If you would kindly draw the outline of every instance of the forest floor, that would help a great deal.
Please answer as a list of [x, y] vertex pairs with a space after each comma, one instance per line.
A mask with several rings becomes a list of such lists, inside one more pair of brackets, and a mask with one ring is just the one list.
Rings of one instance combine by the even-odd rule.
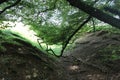
[[54, 56], [46, 54], [46, 53], [41, 51], [35, 47], [33, 46], [28, 42], [27, 42], [19, 36], [8, 31], [0, 31], [0, 80], [68, 80], [67, 76], [65, 77], [62, 76], [67, 74], [66, 73], [61, 66]]
[[64, 53], [64, 56], [58, 59], [52, 56], [49, 56], [45, 54], [28, 43], [23, 41], [12, 34], [14, 37], [13, 39], [6, 37], [5, 36], [11, 36], [10, 34], [8, 35], [8, 32], [7, 34], [0, 32], [0, 80], [120, 80], [120, 34], [112, 34], [106, 31], [100, 31], [93, 33], [89, 33], [80, 38], [75, 41], [76, 46], [71, 50], [67, 52]]
[[60, 60], [64, 67], [68, 72], [71, 77], [71, 80], [120, 80], [120, 34], [115, 33], [113, 34], [112, 32], [112, 34], [106, 31], [97, 31], [99, 32], [85, 34], [84, 36], [80, 38], [75, 41], [76, 46], [70, 51], [64, 53], [64, 57], [60, 57], [62, 58]]

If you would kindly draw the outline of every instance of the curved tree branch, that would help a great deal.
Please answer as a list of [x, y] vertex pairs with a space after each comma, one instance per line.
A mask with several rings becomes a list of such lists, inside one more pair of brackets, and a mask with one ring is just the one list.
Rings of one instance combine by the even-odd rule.
[[[62, 56], [64, 51], [72, 38], [84, 25], [89, 22], [92, 17], [92, 16], [89, 15], [87, 19], [84, 21], [83, 22], [74, 32], [70, 35], [63, 45], [61, 52], [62, 53], [58, 56], [61, 57]], [[90, 5], [93, 5], [100, 0], [96, 0]]]
[[63, 49], [62, 47], [61, 54], [57, 57], [61, 57], [63, 54], [63, 53], [69, 42], [76, 33], [87, 23], [88, 23], [88, 22], [92, 17], [93, 16], [88, 16], [88, 18], [75, 30], [69, 37], [65, 42], [65, 44], [63, 44]]
[[[0, 14], [1, 14], [7, 10], [8, 9], [12, 7], [17, 5], [21, 0], [17, 0], [14, 4], [11, 5], [6, 7], [1, 11], [0, 10]], [[5, 0], [5, 1], [6, 1], [7, 0]], [[2, 2], [1, 1], [1, 3], [2, 3]]]

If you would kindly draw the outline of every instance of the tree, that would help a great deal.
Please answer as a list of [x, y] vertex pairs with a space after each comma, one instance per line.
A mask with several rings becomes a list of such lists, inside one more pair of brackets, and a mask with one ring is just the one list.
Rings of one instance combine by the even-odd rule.
[[[3, 20], [18, 21], [25, 23], [23, 24], [28, 24], [32, 26], [31, 29], [35, 31], [36, 32], [38, 37], [42, 38], [45, 43], [50, 44], [59, 44], [63, 45], [63, 48], [61, 52], [63, 52], [67, 45], [75, 34], [81, 29], [81, 27], [85, 26], [92, 16], [93, 17], [94, 17], [109, 24], [114, 26], [118, 28], [120, 28], [120, 24], [119, 19], [115, 18], [113, 17], [115, 16], [111, 16], [106, 12], [103, 9], [104, 6], [111, 5], [112, 2], [113, 4], [113, 0], [83, 0], [85, 1], [81, 0], [16, 0], [16, 2], [15, 2], [11, 0], [1, 0], [0, 3], [0, 7], [2, 5], [3, 12], [1, 10], [2, 14], [0, 16], [2, 21]], [[10, 9], [6, 10], [6, 7], [7, 6], [1, 4], [4, 4], [4, 3], [8, 4], [12, 3], [13, 4], [9, 6], [15, 5]], [[19, 1], [19, 4], [15, 4], [15, 3]], [[69, 4], [70, 2], [70, 6]]]
[[[1, 12], [0, 10], [0, 14], [1, 14], [8, 9], [12, 7], [17, 5], [21, 0], [17, 0], [17, 1], [9, 6], [5, 7]], [[7, 1], [8, 0], [2, 0], [0, 3], [1, 4]]]
[[105, 13], [98, 9], [86, 4], [80, 0], [67, 0], [70, 4], [71, 5], [80, 9], [85, 12], [98, 19], [113, 26], [120, 29], [120, 20], [109, 15]]

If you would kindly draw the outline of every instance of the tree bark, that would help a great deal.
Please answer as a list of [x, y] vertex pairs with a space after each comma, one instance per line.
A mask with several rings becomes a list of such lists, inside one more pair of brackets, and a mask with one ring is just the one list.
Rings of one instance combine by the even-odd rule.
[[98, 9], [84, 3], [83, 1], [79, 0], [67, 0], [70, 4], [72, 6], [76, 7], [90, 15], [100, 20], [113, 26], [120, 29], [120, 20], [111, 16], [106, 13], [105, 13], [102, 11]]

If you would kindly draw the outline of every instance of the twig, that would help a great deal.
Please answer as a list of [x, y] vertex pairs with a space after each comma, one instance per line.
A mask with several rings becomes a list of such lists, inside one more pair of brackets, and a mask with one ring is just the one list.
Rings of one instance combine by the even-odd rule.
[[40, 40], [41, 39], [37, 39], [37, 41], [40, 47], [40, 48], [44, 49], [43, 48], [41, 45], [41, 43], [42, 43], [44, 42], [39, 42]]
[[94, 33], [96, 30], [96, 28], [94, 18], [92, 18], [92, 19], [93, 31]]

